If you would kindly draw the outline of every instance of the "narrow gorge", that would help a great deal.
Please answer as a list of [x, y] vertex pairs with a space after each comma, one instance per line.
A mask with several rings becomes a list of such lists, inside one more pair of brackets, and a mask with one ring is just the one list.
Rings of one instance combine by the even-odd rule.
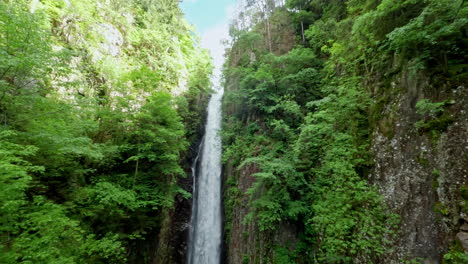
[[223, 93], [222, 88], [218, 88], [212, 96], [209, 102], [207, 112], [207, 120], [205, 134], [200, 147], [202, 151], [195, 160], [193, 172], [194, 181], [192, 214], [190, 236], [188, 252], [188, 264], [220, 263], [221, 259], [222, 234], [221, 189], [221, 139], [219, 134], [221, 125], [221, 101]]

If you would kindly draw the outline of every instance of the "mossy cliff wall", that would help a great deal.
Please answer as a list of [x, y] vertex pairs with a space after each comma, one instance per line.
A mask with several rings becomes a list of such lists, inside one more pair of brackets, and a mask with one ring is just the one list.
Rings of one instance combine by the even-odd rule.
[[[225, 174], [226, 262], [233, 263], [466, 263], [468, 257], [467, 186], [468, 182], [467, 131], [467, 21], [468, 8], [465, 1], [429, 0], [398, 1], [394, 0], [318, 1], [299, 1], [286, 1], [286, 10], [283, 1], [257, 1], [258, 6], [247, 5], [231, 27], [232, 44], [228, 48], [225, 69], [225, 119], [223, 131]], [[289, 19], [295, 30], [280, 30], [286, 23], [277, 23]]]

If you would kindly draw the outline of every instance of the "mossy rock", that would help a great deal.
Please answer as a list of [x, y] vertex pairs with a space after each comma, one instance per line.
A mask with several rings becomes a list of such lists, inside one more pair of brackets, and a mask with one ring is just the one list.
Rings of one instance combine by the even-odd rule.
[[435, 203], [434, 207], [434, 211], [443, 215], [444, 216], [448, 216], [450, 213], [449, 209], [443, 204], [440, 202], [436, 202], [438, 203]]
[[462, 198], [466, 201], [468, 201], [468, 185], [465, 185], [461, 187], [460, 190], [460, 194]]
[[432, 120], [425, 122], [419, 127], [420, 131], [427, 132], [431, 131], [436, 132], [442, 133], [446, 131], [449, 125], [453, 123], [454, 119], [448, 114], [446, 113], [441, 116]]

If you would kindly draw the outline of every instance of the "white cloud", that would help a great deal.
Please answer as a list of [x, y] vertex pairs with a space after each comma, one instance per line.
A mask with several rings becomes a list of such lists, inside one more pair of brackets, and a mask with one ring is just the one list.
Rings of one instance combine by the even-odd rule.
[[228, 24], [218, 24], [206, 30], [202, 35], [201, 42], [201, 46], [209, 50], [212, 57], [215, 68], [214, 72], [217, 77], [219, 77], [221, 72], [222, 66], [224, 62], [224, 47], [221, 41], [229, 37], [228, 34]]
[[221, 71], [224, 60], [224, 54], [225, 48], [221, 41], [229, 39], [229, 24], [232, 18], [235, 13], [235, 5], [230, 5], [226, 7], [225, 12], [224, 21], [213, 26], [205, 30], [201, 35], [201, 46], [209, 50], [212, 57], [215, 68], [214, 73], [214, 77], [213, 81], [215, 85], [219, 85], [219, 79], [221, 75]]

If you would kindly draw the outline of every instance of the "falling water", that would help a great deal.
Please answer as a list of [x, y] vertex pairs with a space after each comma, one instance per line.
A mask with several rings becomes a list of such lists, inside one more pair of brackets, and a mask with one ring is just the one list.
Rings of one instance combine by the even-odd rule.
[[208, 112], [205, 136], [202, 145], [201, 161], [199, 171], [196, 171], [196, 161], [192, 169], [194, 177], [194, 196], [192, 210], [191, 230], [188, 257], [188, 264], [220, 264], [222, 230], [221, 201], [221, 140], [218, 132], [220, 128], [221, 120], [221, 99], [223, 94], [223, 90], [219, 88], [212, 96], [208, 105]]

